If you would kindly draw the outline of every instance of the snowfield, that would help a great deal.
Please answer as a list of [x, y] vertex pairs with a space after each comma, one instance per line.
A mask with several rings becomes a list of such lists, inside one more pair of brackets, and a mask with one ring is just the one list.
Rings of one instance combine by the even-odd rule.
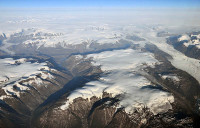
[[144, 107], [148, 107], [154, 115], [168, 111], [171, 107], [170, 103], [174, 102], [174, 97], [170, 93], [159, 90], [153, 89], [148, 88], [147, 86], [151, 85], [151, 82], [136, 72], [142, 67], [149, 66], [153, 66], [157, 63], [160, 63], [154, 58], [153, 54], [149, 53], [145, 53], [139, 50], [127, 49], [125, 50], [119, 50], [104, 52], [97, 54], [91, 54], [87, 56], [92, 57], [94, 61], [94, 65], [101, 65], [103, 72], [109, 72], [109, 74], [101, 77], [99, 81], [93, 81], [86, 84], [83, 88], [75, 90], [68, 98], [69, 99], [65, 104], [60, 107], [63, 111], [67, 108], [70, 103], [72, 103], [75, 98], [82, 97], [89, 100], [92, 96], [101, 97], [103, 92], [110, 93], [114, 97], [121, 94], [120, 104], [116, 107], [124, 107], [126, 112], [130, 114], [134, 112], [135, 109], [139, 110]]

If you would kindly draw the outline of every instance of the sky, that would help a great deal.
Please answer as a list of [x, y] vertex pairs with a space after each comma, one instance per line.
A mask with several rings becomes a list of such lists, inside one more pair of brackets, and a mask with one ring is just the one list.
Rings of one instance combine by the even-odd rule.
[[0, 7], [9, 8], [28, 8], [30, 7], [35, 8], [40, 7], [38, 8], [43, 8], [62, 7], [125, 7], [144, 8], [177, 8], [175, 7], [182, 8], [200, 8], [200, 0], [0, 0]]

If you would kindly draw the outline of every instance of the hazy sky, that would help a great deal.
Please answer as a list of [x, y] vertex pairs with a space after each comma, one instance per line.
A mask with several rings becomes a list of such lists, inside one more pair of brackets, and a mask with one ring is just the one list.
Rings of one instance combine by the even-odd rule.
[[167, 8], [171, 7], [186, 8], [200, 8], [200, 0], [0, 0], [0, 7], [6, 7], [4, 8], [11, 7], [11, 8], [14, 7], [20, 8], [25, 7], [137, 7], [150, 8], [154, 7], [159, 8]]

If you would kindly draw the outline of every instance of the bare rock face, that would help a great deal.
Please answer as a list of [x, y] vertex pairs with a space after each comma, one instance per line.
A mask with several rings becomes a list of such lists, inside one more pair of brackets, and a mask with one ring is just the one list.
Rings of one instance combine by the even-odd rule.
[[74, 128], [78, 127], [85, 128], [100, 128], [104, 127], [109, 128], [117, 127], [122, 128], [127, 127], [125, 128], [146, 127], [154, 127], [158, 128], [167, 127], [193, 127], [193, 119], [185, 115], [182, 115], [178, 109], [174, 108], [174, 110], [169, 111], [165, 113], [157, 115], [153, 115], [146, 107], [139, 111], [136, 111], [130, 115], [125, 112], [123, 108], [118, 109], [115, 105], [116, 105], [118, 100], [113, 98], [105, 97], [101, 99], [100, 98], [92, 97], [89, 102], [87, 99], [78, 98], [74, 100], [72, 104], [69, 105], [67, 109], [63, 110], [59, 108], [61, 100], [53, 106], [43, 112], [34, 122], [33, 127], [46, 127], [50, 128], [59, 127], [63, 128], [65, 127]]
[[62, 63], [63, 67], [64, 67], [70, 71], [71, 72], [73, 76], [89, 76], [91, 75], [98, 74], [102, 73], [101, 68], [100, 66], [93, 66], [91, 62], [92, 58], [86, 58], [86, 56], [82, 56], [84, 57], [77, 55], [73, 56], [70, 57]]
[[[59, 104], [57, 104], [41, 114], [35, 124], [37, 124], [36, 127], [51, 127], [49, 128], [58, 127], [68, 127], [73, 128], [77, 127], [88, 128], [97, 127], [95, 128], [108, 127], [113, 127], [117, 126], [126, 127], [132, 127], [134, 123], [132, 122], [130, 125], [130, 121], [131, 123], [129, 116], [124, 112], [120, 110], [118, 112], [114, 105], [116, 103], [108, 104], [107, 105], [107, 101], [114, 102], [116, 101], [112, 98], [110, 98], [106, 97], [102, 99], [96, 97], [92, 97], [89, 102], [88, 99], [78, 98], [74, 100], [73, 104], [68, 105], [70, 107], [65, 110], [60, 109], [57, 105]], [[51, 115], [50, 117], [47, 115]]]

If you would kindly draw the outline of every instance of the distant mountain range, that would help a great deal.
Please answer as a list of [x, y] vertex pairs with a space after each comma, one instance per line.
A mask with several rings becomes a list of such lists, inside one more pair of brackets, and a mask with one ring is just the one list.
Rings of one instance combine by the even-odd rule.
[[179, 34], [163, 29], [159, 26], [134, 26], [131, 32], [127, 31], [127, 27], [123, 27], [119, 29], [106, 25], [104, 26], [92, 26], [83, 28], [69, 33], [63, 32], [58, 33], [36, 28], [25, 29], [7, 34], [1, 34], [0, 39], [0, 127], [20, 127], [25, 128], [29, 127], [68, 128], [82, 127], [84, 128], [121, 127], [125, 128], [146, 127], [150, 128], [171, 127], [198, 127], [200, 118], [199, 112], [200, 102], [200, 88], [199, 84], [200, 80], [200, 64], [199, 55], [200, 33], [198, 32]]

